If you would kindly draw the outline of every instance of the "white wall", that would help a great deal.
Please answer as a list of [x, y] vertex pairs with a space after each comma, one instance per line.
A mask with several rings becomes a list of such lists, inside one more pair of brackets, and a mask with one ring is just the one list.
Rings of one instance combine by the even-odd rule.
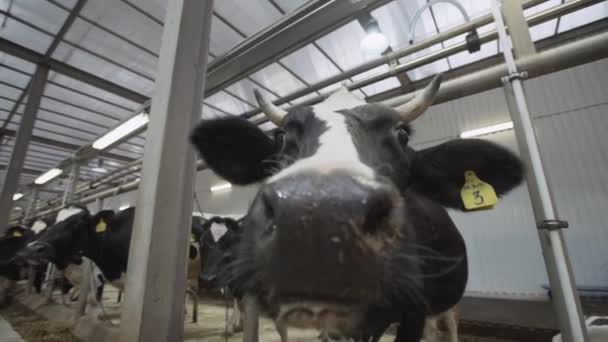
[[[555, 200], [559, 217], [569, 221], [571, 227], [565, 234], [578, 285], [608, 286], [608, 187], [608, 140], [605, 135], [608, 130], [608, 60], [603, 60], [526, 82], [529, 107], [535, 118], [534, 122], [543, 160]], [[451, 213], [467, 242], [471, 271], [469, 290], [498, 291], [539, 292], [541, 285], [547, 281], [527, 189], [523, 185], [502, 200], [495, 210], [477, 213]], [[502, 89], [497, 89], [435, 106], [415, 124], [416, 135], [413, 142], [420, 148], [457, 137], [460, 132], [510, 120]], [[483, 137], [516, 149], [516, 144], [513, 132], [509, 131]]]

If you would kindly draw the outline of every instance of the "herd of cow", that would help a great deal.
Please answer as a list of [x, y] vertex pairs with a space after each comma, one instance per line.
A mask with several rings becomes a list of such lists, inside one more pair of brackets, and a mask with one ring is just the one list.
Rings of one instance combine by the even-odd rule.
[[[246, 298], [249, 306], [274, 319], [282, 338], [286, 340], [286, 326], [319, 329], [324, 339], [334, 335], [358, 341], [378, 341], [391, 324], [397, 323], [396, 342], [434, 341], [436, 319], [446, 317], [451, 342], [456, 340], [456, 325], [453, 309], [462, 297], [468, 277], [466, 248], [463, 239], [445, 209], [465, 210], [460, 195], [465, 172], [473, 171], [501, 196], [523, 182], [523, 166], [512, 152], [490, 142], [472, 139], [447, 141], [436, 146], [417, 151], [408, 145], [412, 130], [409, 124], [430, 106], [440, 86], [442, 76], [438, 76], [411, 101], [394, 109], [378, 104], [367, 104], [346, 90], [340, 90], [318, 105], [297, 107], [287, 112], [255, 94], [266, 116], [279, 127], [272, 137], [244, 118], [234, 117], [205, 120], [192, 132], [191, 141], [207, 164], [214, 172], [232, 183], [241, 185], [259, 183], [259, 191], [246, 216], [238, 221], [216, 218], [206, 222], [193, 217], [192, 232], [199, 246], [189, 254], [193, 258], [200, 257], [201, 285], [212, 287], [228, 286], [236, 298]], [[21, 248], [13, 260], [29, 260], [31, 264], [50, 260], [61, 269], [86, 257], [94, 261], [107, 280], [118, 285], [126, 269], [134, 207], [120, 212], [102, 211], [92, 216], [84, 207], [34, 236], [10, 236], [5, 238]], [[217, 220], [226, 222], [222, 231], [212, 228]]]

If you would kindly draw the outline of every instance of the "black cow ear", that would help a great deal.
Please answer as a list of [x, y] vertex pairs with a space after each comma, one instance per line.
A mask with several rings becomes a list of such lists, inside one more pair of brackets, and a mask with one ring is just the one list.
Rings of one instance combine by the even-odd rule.
[[244, 119], [235, 117], [202, 121], [193, 131], [190, 138], [192, 143], [197, 149], [201, 156], [213, 171], [223, 178], [234, 184], [245, 185], [259, 181], [269, 176], [272, 165], [269, 161], [277, 151], [277, 147], [273, 140], [254, 124]]
[[474, 171], [479, 178], [492, 186], [498, 196], [503, 195], [521, 183], [523, 179], [523, 167], [519, 158], [507, 149], [487, 141], [475, 139], [462, 139], [447, 142], [440, 145], [416, 152], [412, 163], [410, 184], [414, 190], [448, 207], [464, 210], [464, 205], [461, 198], [460, 193], [465, 181], [464, 176], [465, 171], [469, 170]]

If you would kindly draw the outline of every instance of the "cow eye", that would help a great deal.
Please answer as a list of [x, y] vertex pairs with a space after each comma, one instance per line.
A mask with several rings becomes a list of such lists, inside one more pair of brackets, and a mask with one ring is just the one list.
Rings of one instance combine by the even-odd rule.
[[402, 126], [398, 126], [395, 130], [395, 135], [401, 145], [404, 146], [408, 144], [409, 140], [409, 134], [406, 126], [404, 125]]

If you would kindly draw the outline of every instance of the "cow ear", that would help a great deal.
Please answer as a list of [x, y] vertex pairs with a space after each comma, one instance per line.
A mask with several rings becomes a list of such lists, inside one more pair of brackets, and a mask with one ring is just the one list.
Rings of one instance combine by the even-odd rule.
[[269, 176], [272, 165], [269, 161], [277, 151], [277, 147], [273, 139], [269, 138], [262, 130], [252, 123], [244, 119], [235, 117], [202, 121], [194, 130], [190, 138], [192, 143], [197, 149], [204, 160], [213, 171], [223, 178], [234, 184], [245, 185], [259, 181]]
[[461, 190], [465, 182], [464, 173], [469, 170], [474, 171], [479, 178], [492, 186], [498, 196], [504, 195], [523, 181], [523, 167], [519, 158], [507, 149], [487, 141], [475, 139], [462, 139], [447, 142], [415, 153], [412, 164], [410, 184], [414, 190], [434, 200], [447, 207], [465, 210], [460, 195]]

